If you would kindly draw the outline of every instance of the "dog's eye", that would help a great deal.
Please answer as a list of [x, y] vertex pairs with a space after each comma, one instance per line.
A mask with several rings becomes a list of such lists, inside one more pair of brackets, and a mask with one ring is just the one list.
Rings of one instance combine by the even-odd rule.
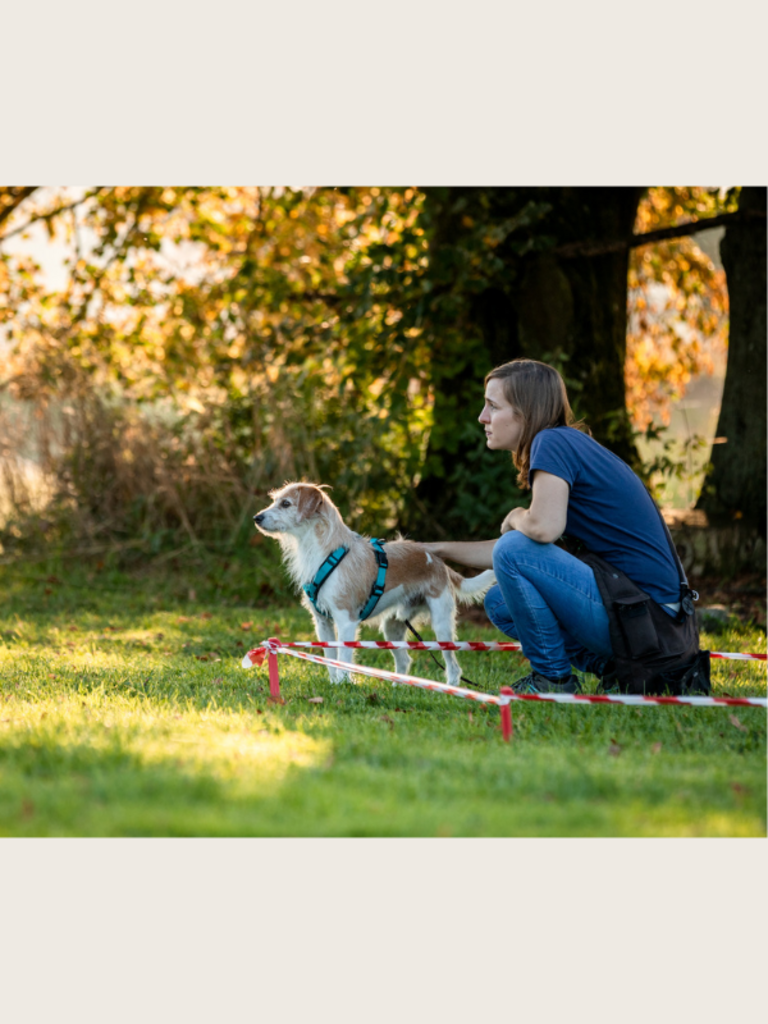
[[291, 503], [288, 499], [282, 501], [280, 507], [285, 508], [290, 507]]

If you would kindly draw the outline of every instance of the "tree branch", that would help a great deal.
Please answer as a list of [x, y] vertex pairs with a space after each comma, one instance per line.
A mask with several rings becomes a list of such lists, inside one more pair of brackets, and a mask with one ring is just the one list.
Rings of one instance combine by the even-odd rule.
[[9, 186], [0, 190], [0, 224], [7, 219], [24, 200], [36, 190], [40, 186]]
[[739, 224], [750, 218], [758, 218], [765, 219], [765, 212], [746, 210], [716, 216], [631, 236], [627, 239], [606, 243], [577, 242], [564, 245], [554, 249], [554, 254], [564, 258], [589, 257], [610, 254], [673, 238], [689, 236], [698, 232], [718, 227]]
[[[0, 245], [8, 239], [29, 229], [33, 224], [43, 221], [49, 221], [60, 214], [74, 209], [106, 189], [103, 187], [99, 187], [85, 194], [79, 199], [71, 203], [63, 205], [47, 212], [32, 216], [27, 222], [4, 235], [0, 236]], [[7, 212], [0, 210], [0, 224], [22, 201], [18, 200]], [[29, 196], [37, 187], [30, 187], [26, 191]]]

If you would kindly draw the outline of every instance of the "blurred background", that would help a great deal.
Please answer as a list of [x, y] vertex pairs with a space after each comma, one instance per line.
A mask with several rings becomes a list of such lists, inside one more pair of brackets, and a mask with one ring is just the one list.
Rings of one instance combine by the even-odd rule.
[[0, 556], [7, 561], [41, 552], [131, 564], [207, 554], [250, 560], [263, 540], [250, 521], [272, 487], [300, 478], [333, 485], [333, 497], [351, 527], [380, 537], [400, 528], [416, 539], [493, 537], [508, 509], [525, 501], [507, 456], [487, 451], [478, 421], [487, 370], [518, 355], [544, 359], [562, 370], [576, 414], [646, 480], [674, 526], [719, 536], [709, 568], [765, 570], [765, 233], [766, 189], [733, 186], [620, 188], [418, 187], [118, 187], [0, 186]]

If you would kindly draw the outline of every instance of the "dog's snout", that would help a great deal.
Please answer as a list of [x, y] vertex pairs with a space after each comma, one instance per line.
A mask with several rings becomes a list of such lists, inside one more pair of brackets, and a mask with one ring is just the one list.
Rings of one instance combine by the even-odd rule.
[[258, 526], [263, 522], [265, 514], [263, 513], [259, 513], [253, 516], [253, 520]]

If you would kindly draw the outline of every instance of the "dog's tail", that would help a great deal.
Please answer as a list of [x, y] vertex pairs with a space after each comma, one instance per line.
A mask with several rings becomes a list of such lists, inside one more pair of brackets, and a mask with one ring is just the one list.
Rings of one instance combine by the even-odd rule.
[[458, 602], [462, 604], [479, 603], [488, 591], [497, 581], [493, 570], [486, 570], [474, 577], [463, 577], [458, 573], [449, 568], [449, 576]]

